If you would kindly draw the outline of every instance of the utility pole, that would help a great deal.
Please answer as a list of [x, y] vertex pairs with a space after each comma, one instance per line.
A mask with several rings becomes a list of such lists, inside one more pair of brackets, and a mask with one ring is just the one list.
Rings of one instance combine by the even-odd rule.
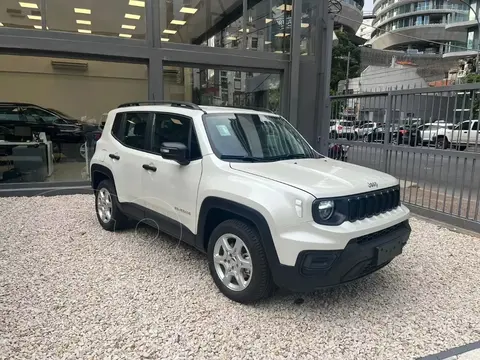
[[345, 94], [348, 94], [349, 84], [349, 74], [350, 62], [350, 58], [351, 54], [349, 50], [347, 58], [347, 64], [346, 77]]

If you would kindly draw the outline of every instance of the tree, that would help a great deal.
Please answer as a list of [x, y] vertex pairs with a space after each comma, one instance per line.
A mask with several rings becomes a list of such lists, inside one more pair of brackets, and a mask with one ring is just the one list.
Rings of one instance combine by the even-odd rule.
[[354, 78], [360, 76], [361, 54], [360, 48], [353, 43], [349, 38], [347, 34], [341, 31], [335, 31], [338, 41], [338, 45], [333, 47], [332, 52], [331, 75], [330, 85], [331, 93], [337, 93], [338, 85], [339, 81], [346, 79], [347, 72], [348, 54], [350, 52], [349, 78]]
[[[473, 119], [478, 119], [480, 106], [480, 95], [477, 90], [473, 90], [471, 91], [470, 92], [470, 98], [471, 102], [473, 100], [472, 110], [472, 114], [471, 115]], [[464, 83], [480, 83], [480, 74], [473, 73], [469, 73], [464, 79]]]

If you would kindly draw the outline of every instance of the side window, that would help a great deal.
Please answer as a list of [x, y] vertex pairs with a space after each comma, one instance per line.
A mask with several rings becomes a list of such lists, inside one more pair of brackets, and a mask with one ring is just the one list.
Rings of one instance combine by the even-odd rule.
[[4, 122], [6, 123], [13, 122], [17, 122], [21, 120], [20, 113], [20, 109], [17, 107], [0, 107], [0, 122]]
[[477, 121], [473, 123], [472, 130], [473, 130], [477, 131], [478, 129], [478, 121]]
[[140, 150], [146, 150], [146, 135], [149, 113], [131, 112], [127, 112], [125, 113], [118, 113], [115, 118], [112, 128], [112, 135], [123, 144], [129, 147]]
[[58, 117], [45, 111], [41, 109], [35, 108], [26, 108], [24, 112], [24, 116], [25, 115], [28, 122], [32, 122], [39, 123], [37, 122], [53, 123], [56, 119], [57, 121]]
[[189, 156], [192, 161], [201, 157], [201, 153], [198, 141], [193, 124], [191, 119], [183, 116], [177, 115], [156, 113], [155, 115], [153, 133], [152, 151], [159, 154], [161, 145], [166, 142], [176, 142], [184, 144], [189, 148], [190, 152]]
[[463, 122], [461, 128], [461, 130], [469, 130], [470, 128], [470, 123], [468, 120], [467, 122]]

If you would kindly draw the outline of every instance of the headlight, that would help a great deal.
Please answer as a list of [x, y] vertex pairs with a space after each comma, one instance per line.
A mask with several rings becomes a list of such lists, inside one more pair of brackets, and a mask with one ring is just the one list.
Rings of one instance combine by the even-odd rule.
[[321, 220], [325, 221], [331, 218], [334, 212], [334, 202], [331, 200], [327, 200], [323, 201], [318, 202], [318, 214]]

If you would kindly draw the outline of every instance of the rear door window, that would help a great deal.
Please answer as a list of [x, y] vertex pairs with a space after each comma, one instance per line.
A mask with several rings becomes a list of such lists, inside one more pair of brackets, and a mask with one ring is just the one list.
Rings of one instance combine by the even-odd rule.
[[0, 122], [6, 122], [4, 123], [13, 122], [17, 122], [21, 121], [21, 110], [18, 106], [14, 106], [2, 107], [4, 106], [0, 107]]

